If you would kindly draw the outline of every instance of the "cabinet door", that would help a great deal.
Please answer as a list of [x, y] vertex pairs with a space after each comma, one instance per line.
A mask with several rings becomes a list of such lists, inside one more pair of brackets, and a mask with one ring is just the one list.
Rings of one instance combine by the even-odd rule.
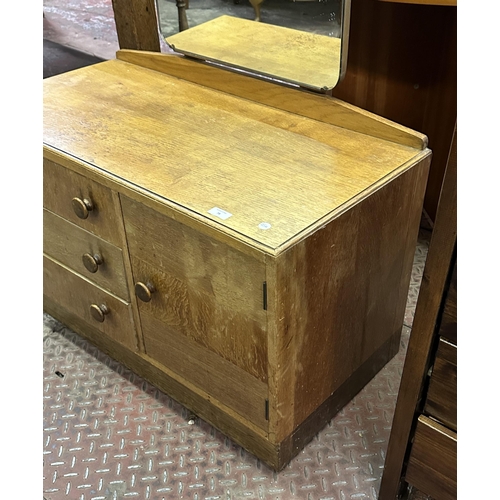
[[[264, 423], [267, 388], [267, 315], [264, 306], [265, 258], [260, 260], [237, 250], [128, 198], [122, 196], [122, 206], [146, 353], [229, 406], [238, 405], [238, 412], [245, 413], [252, 410], [248, 406], [248, 387], [256, 397], [251, 406], [257, 406], [255, 419]], [[217, 381], [214, 372], [219, 372]]]

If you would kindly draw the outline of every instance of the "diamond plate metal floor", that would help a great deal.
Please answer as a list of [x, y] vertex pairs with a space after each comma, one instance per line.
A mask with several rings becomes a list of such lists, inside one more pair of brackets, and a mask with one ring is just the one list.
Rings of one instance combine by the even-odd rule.
[[404, 360], [429, 241], [429, 233], [421, 230], [415, 255], [400, 352], [305, 448], [283, 471], [277, 474], [201, 419], [194, 419], [185, 408], [106, 355], [48, 315], [44, 315], [43, 442], [43, 495], [45, 500], [193, 499], [204, 500], [269, 499], [341, 500], [376, 499], [383, 470], [385, 456]]

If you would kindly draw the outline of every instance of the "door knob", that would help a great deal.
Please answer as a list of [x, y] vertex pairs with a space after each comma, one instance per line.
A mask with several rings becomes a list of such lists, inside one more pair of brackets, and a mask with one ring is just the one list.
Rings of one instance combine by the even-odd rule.
[[104, 320], [106, 315], [109, 314], [109, 310], [105, 304], [98, 305], [93, 303], [90, 307], [90, 311], [93, 318], [97, 321], [102, 323]]
[[155, 290], [154, 286], [149, 282], [145, 283], [141, 282], [137, 282], [135, 286], [135, 293], [138, 298], [142, 301], [144, 302], [148, 302], [150, 301]]
[[89, 253], [85, 253], [84, 255], [83, 253], [82, 260], [84, 265], [87, 270], [92, 273], [96, 273], [98, 269], [99, 265], [103, 264], [103, 260], [100, 254], [97, 254], [97, 253], [93, 255]]
[[77, 197], [72, 199], [72, 206], [75, 214], [81, 219], [85, 219], [88, 217], [90, 210], [91, 212], [94, 208], [92, 201], [86, 198], [81, 199]]

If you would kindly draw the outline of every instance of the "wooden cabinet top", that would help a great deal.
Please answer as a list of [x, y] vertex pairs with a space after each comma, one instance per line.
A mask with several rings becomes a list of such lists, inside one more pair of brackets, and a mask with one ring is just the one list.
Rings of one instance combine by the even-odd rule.
[[[125, 183], [191, 217], [236, 237], [241, 236], [246, 242], [272, 254], [281, 251], [294, 241], [300, 239], [399, 174], [424, 155], [431, 154], [424, 145], [420, 149], [407, 144], [380, 138], [240, 97], [119, 60], [112, 60], [44, 80], [44, 147], [72, 158], [104, 177]], [[314, 106], [331, 98], [283, 89], [284, 98], [292, 92], [307, 105]]]

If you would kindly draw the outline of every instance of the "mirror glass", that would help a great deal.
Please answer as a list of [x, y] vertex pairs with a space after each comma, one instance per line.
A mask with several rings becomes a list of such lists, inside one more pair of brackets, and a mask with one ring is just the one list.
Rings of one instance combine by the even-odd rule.
[[286, 85], [302, 87], [319, 92], [326, 92], [334, 87], [342, 79], [346, 64], [350, 0], [156, 0], [161, 34], [172, 50], [187, 56], [225, 66], [237, 71], [244, 71], [258, 77], [274, 80]]

